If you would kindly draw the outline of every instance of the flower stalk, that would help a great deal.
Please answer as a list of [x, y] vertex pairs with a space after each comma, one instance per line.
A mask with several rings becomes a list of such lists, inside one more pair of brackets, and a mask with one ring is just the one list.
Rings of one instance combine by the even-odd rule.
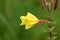
[[[47, 8], [48, 12], [48, 21], [51, 22], [51, 23], [48, 23], [48, 27], [50, 31], [49, 32], [49, 40], [53, 40], [54, 39], [53, 35], [53, 31], [55, 27], [52, 27], [52, 19], [53, 12], [57, 7], [58, 0], [55, 0], [55, 3], [51, 1], [53, 1], [54, 0], [50, 0], [50, 3], [48, 3], [48, 10]], [[54, 4], [54, 5], [53, 6], [53, 4]], [[53, 29], [53, 30], [52, 31], [52, 29]]]
[[[52, 19], [51, 18], [51, 13], [49, 8], [48, 15], [48, 21], [52, 22], [51, 21]], [[49, 40], [52, 40], [52, 31], [50, 31], [49, 34]], [[50, 29], [51, 29], [52, 26], [51, 23], [48, 23], [49, 30]]]

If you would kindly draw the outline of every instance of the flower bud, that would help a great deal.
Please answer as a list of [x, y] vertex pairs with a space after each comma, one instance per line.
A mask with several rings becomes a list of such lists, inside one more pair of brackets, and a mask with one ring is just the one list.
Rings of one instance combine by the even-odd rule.
[[54, 11], [56, 9], [58, 4], [58, 0], [56, 0], [54, 4]]
[[53, 0], [50, 0], [51, 7], [53, 7]]
[[49, 4], [48, 0], [44, 0], [45, 5], [48, 11], [49, 11]]
[[44, 5], [43, 0], [40, 0], [40, 3], [42, 7], [42, 9], [44, 9]]

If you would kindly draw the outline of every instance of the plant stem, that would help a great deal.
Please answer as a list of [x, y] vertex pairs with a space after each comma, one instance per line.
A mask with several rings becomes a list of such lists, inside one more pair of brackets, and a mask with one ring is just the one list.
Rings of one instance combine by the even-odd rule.
[[[52, 31], [50, 31], [49, 34], [49, 40], [52, 40]], [[51, 22], [51, 16], [49, 12], [48, 20]], [[50, 30], [51, 28], [51, 23], [48, 24], [49, 28]]]
[[[48, 21], [50, 21], [51, 22], [52, 18], [50, 9], [49, 7], [48, 14]], [[52, 32], [53, 31], [49, 31], [49, 40], [52, 40]], [[48, 23], [48, 28], [51, 30], [52, 25], [50, 24], [52, 23]]]
[[[50, 30], [49, 34], [49, 40], [52, 40], [52, 32]], [[51, 29], [51, 23], [48, 24], [49, 28], [50, 29]], [[48, 20], [51, 22], [50, 16], [49, 15]]]

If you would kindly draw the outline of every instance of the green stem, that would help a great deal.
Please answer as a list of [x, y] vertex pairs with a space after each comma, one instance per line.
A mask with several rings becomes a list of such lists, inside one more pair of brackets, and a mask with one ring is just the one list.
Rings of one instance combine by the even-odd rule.
[[[51, 14], [52, 16], [50, 6], [49, 4], [48, 16], [48, 21], [52, 22], [50, 21], [52, 21], [52, 17]], [[52, 31], [50, 31], [49, 32], [49, 40], [52, 40]], [[48, 28], [51, 30], [52, 25], [50, 24], [52, 23], [48, 23]]]
[[[52, 40], [52, 31], [50, 31], [49, 34], [49, 40]], [[52, 18], [51, 20], [51, 15], [49, 10], [48, 21], [49, 21], [51, 22]], [[51, 23], [48, 24], [49, 28], [50, 30], [51, 28]]]

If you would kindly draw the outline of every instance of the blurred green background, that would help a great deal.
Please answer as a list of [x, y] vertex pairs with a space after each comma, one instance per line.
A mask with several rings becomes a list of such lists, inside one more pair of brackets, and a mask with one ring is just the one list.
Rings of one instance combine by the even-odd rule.
[[[31, 29], [27, 30], [23, 27], [25, 26], [20, 26], [19, 24], [21, 23], [20, 16], [25, 15], [28, 13], [26, 12], [30, 12], [36, 16], [40, 19], [44, 19], [47, 20], [47, 14], [48, 14], [46, 10], [47, 9], [42, 10], [40, 2], [40, 0], [0, 0], [0, 40], [48, 40], [48, 33], [47, 32], [43, 32], [48, 29], [48, 26], [45, 24], [40, 25], [38, 24], [34, 25]], [[55, 30], [54, 30], [57, 34], [53, 36], [57, 36], [57, 39], [55, 40], [60, 40], [60, 2], [59, 4], [60, 1], [60, 0], [59, 0], [57, 9], [54, 11], [53, 18], [53, 22], [56, 21], [55, 25], [53, 26], [55, 26]]]

